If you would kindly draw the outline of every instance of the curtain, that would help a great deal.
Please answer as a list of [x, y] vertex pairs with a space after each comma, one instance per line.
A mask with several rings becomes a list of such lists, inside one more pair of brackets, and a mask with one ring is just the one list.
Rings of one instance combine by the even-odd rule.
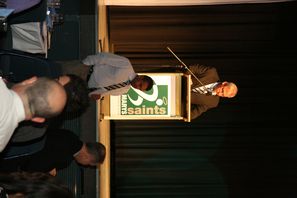
[[297, 1], [283, 3], [236, 5], [161, 7], [139, 7], [109, 6], [110, 40], [115, 53], [129, 58], [136, 71], [149, 69], [153, 65], [161, 69], [165, 66], [179, 63], [164, 47], [169, 46], [187, 65], [198, 64], [216, 67], [221, 79], [235, 82], [239, 88], [238, 95], [232, 99], [220, 100], [219, 106], [206, 112], [198, 118], [190, 123], [174, 121], [151, 121], [139, 120], [111, 121], [111, 191], [112, 197], [119, 198], [266, 198], [289, 198], [297, 197], [297, 138], [295, 113], [297, 109], [297, 104], [292, 96], [296, 90], [297, 62], [297, 30], [293, 30], [297, 17]]

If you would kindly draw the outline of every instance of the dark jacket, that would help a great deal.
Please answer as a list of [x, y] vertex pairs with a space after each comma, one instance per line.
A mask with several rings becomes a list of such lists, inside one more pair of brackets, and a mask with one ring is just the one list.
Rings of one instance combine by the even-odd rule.
[[[218, 106], [220, 96], [215, 96], [202, 94], [195, 92], [191, 92], [191, 119], [194, 119], [201, 115], [202, 113], [207, 111], [207, 110]], [[205, 85], [219, 81], [219, 77], [217, 72], [215, 68], [201, 65], [194, 65], [189, 67], [189, 68], [201, 82]], [[201, 86], [201, 84], [193, 77], [192, 76], [192, 81], [193, 83], [191, 87], [191, 88], [195, 88]]]

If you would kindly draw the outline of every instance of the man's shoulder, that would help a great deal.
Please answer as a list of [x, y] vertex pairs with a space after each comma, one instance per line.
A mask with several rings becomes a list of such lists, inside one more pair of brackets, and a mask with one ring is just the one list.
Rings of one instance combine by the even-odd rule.
[[19, 125], [15, 130], [13, 135], [10, 141], [13, 142], [24, 142], [36, 139], [42, 137], [45, 133], [47, 128], [45, 124], [43, 123], [34, 123], [30, 121], [24, 121], [19, 124]]
[[123, 59], [128, 59], [125, 57], [117, 54], [106, 52], [99, 52], [101, 53], [97, 53], [97, 57], [98, 56], [109, 58], [108, 57], [110, 58]]
[[208, 66], [200, 64], [192, 64], [194, 65], [190, 65], [189, 68], [195, 70], [201, 70], [205, 71], [210, 70], [215, 70], [215, 68], [211, 66]]

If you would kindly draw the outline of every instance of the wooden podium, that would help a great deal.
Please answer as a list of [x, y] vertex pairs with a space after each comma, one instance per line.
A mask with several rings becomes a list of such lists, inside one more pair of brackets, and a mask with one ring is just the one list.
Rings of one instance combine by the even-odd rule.
[[99, 198], [110, 198], [110, 177], [111, 173], [110, 167], [111, 163], [110, 154], [110, 120], [183, 120], [186, 122], [190, 122], [191, 108], [191, 75], [180, 73], [140, 73], [150, 76], [155, 82], [155, 84], [151, 90], [145, 93], [131, 88], [126, 94], [119, 96], [107, 96], [97, 102], [98, 136], [101, 143], [105, 145], [107, 151], [104, 163], [99, 166], [100, 175], [99, 180]]

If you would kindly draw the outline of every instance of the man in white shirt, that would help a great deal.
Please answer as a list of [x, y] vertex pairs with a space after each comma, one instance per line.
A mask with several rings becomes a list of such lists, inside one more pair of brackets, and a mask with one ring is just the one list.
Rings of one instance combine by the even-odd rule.
[[[82, 61], [84, 65], [92, 66], [93, 65], [89, 80], [88, 81], [88, 85], [91, 91], [89, 96], [94, 99], [98, 99], [103, 96], [108, 95], [120, 95], [125, 93], [129, 90], [131, 86], [142, 91], [147, 91], [151, 89], [153, 85], [153, 80], [149, 77], [145, 75], [137, 75], [134, 70], [129, 60], [125, 57], [110, 53], [99, 53], [95, 55], [89, 55]], [[124, 85], [118, 85], [122, 83]]]
[[18, 123], [24, 120], [31, 120], [35, 122], [44, 122], [46, 118], [49, 118], [57, 115], [63, 110], [66, 103], [67, 98], [65, 90], [57, 81], [42, 77], [41, 78], [33, 77], [15, 85], [10, 89], [7, 88], [5, 83], [0, 76], [0, 94], [1, 98], [0, 103], [0, 152], [4, 149], [10, 138], [14, 130], [18, 125]]

